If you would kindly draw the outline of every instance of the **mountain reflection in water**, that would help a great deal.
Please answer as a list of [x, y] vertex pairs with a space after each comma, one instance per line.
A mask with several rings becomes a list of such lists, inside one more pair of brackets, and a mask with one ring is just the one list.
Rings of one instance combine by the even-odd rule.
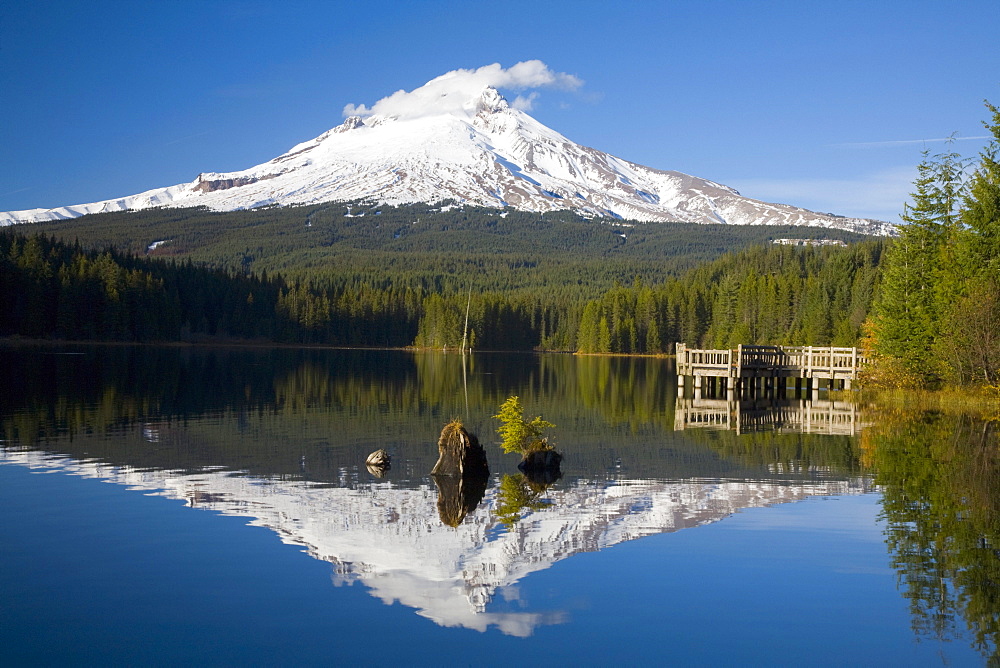
[[438, 516], [438, 493], [430, 483], [406, 489], [390, 482], [374, 481], [347, 487], [320, 486], [301, 480], [266, 479], [211, 470], [194, 473], [135, 469], [32, 451], [0, 451], [1, 462], [98, 478], [137, 490], [185, 501], [189, 506], [252, 519], [248, 524], [270, 528], [286, 543], [304, 547], [312, 557], [334, 563], [333, 583], [338, 586], [359, 581], [387, 605], [398, 601], [443, 626], [460, 626], [481, 631], [493, 626], [510, 635], [528, 636], [539, 626], [561, 623], [563, 612], [490, 612], [488, 605], [498, 594], [507, 602], [516, 601], [518, 580], [580, 552], [596, 551], [649, 535], [693, 527], [717, 521], [743, 509], [801, 500], [809, 496], [856, 494], [868, 491], [863, 478], [782, 484], [775, 481], [728, 480], [578, 479], [564, 488], [547, 490], [548, 506], [507, 526], [497, 515], [498, 487], [491, 484], [480, 506], [455, 528], [444, 525]]
[[[846, 436], [804, 455], [797, 440], [788, 453], [772, 448], [761, 456], [726, 452], [728, 440], [701, 442], [674, 431], [676, 386], [671, 360], [577, 357], [562, 355], [451, 355], [392, 352], [271, 349], [127, 348], [92, 346], [72, 350], [83, 355], [28, 348], [9, 356], [0, 381], [19, 379], [24, 390], [0, 409], [0, 437], [8, 441], [2, 461], [98, 478], [226, 514], [245, 517], [334, 566], [334, 584], [361, 582], [386, 604], [398, 600], [439, 624], [484, 630], [492, 625], [511, 635], [526, 636], [539, 626], [561, 623], [564, 612], [518, 610], [517, 581], [577, 553], [604, 549], [625, 541], [717, 521], [741, 509], [794, 501], [810, 496], [860, 493], [868, 489]], [[553, 434], [565, 455], [564, 478], [550, 487], [529, 485], [491, 439], [498, 406], [511, 394], [558, 425]], [[458, 415], [485, 441], [493, 475], [483, 491], [445, 483], [440, 490], [428, 475], [437, 457], [436, 439], [445, 420]], [[381, 447], [394, 456], [384, 479], [375, 479], [363, 468], [367, 454]], [[442, 521], [438, 503], [441, 493], [467, 495], [440, 505], [464, 511], [462, 522]]]

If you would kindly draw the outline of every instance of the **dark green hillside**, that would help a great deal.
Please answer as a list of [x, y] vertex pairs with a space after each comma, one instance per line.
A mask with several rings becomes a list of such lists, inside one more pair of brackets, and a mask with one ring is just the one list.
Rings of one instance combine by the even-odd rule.
[[[242, 273], [281, 273], [286, 279], [314, 281], [329, 285], [404, 286], [445, 294], [465, 291], [471, 285], [475, 291], [508, 291], [558, 288], [577, 297], [593, 297], [617, 283], [632, 283], [637, 276], [645, 283], [655, 283], [731, 251], [785, 237], [837, 239], [852, 242], [864, 238], [847, 232], [814, 228], [756, 227], [670, 223], [632, 223], [607, 219], [585, 220], [568, 211], [540, 215], [510, 210], [418, 204], [396, 207], [356, 203], [216, 212], [200, 209], [167, 209], [99, 214], [22, 228], [95, 249], [115, 248], [126, 253], [189, 260], [209, 267]], [[155, 242], [162, 242], [153, 251], [146, 250]]]
[[674, 342], [713, 345], [785, 342], [850, 345], [857, 340], [876, 282], [882, 242], [871, 239], [848, 246], [792, 247], [766, 243], [770, 236], [817, 234], [825, 231], [668, 224], [635, 225], [578, 219], [565, 214], [542, 216], [482, 209], [432, 211], [427, 207], [353, 207], [335, 213], [333, 206], [218, 214], [195, 209], [109, 214], [50, 224], [13, 226], [0, 234], [0, 335], [82, 340], [166, 341], [251, 339], [261, 341], [358, 346], [456, 348], [464, 343], [483, 350], [547, 350], [657, 354], [672, 351]]

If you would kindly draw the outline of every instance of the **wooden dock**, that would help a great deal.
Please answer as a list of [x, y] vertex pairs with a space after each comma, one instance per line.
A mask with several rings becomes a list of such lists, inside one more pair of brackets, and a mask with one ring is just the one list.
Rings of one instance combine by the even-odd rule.
[[686, 377], [693, 377], [697, 397], [706, 381], [716, 390], [721, 389], [717, 385], [722, 384], [729, 395], [753, 396], [771, 393], [782, 396], [790, 378], [795, 380], [796, 392], [803, 390], [817, 392], [820, 381], [827, 381], [830, 389], [840, 388], [849, 389], [867, 360], [854, 348], [833, 347], [741, 345], [734, 349], [691, 349], [679, 342], [676, 346], [676, 368], [679, 386], [684, 386]]

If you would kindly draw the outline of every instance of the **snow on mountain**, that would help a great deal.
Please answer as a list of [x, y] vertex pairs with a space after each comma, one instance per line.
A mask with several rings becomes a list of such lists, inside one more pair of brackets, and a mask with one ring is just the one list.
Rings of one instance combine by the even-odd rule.
[[461, 101], [444, 92], [429, 103], [423, 89], [436, 90], [448, 82], [443, 76], [410, 93], [400, 92], [409, 105], [405, 114], [374, 113], [381, 109], [347, 106], [370, 115], [351, 115], [344, 123], [266, 163], [242, 171], [226, 173], [201, 173], [194, 181], [116, 199], [64, 207], [0, 213], [0, 224], [58, 220], [93, 213], [157, 207], [206, 207], [216, 210], [248, 209], [268, 205], [299, 205], [365, 199], [391, 204], [448, 200], [490, 207], [508, 207], [537, 212], [571, 209], [587, 216], [605, 216], [642, 221], [820, 226], [873, 234], [890, 234], [894, 226], [884, 221], [840, 217], [746, 198], [727, 186], [678, 172], [648, 168], [573, 142], [511, 105], [492, 85]]
[[498, 521], [496, 487], [491, 485], [482, 502], [457, 527], [445, 526], [439, 518], [437, 490], [428, 483], [410, 489], [386, 480], [334, 488], [299, 481], [259, 478], [213, 470], [191, 473], [112, 465], [45, 452], [0, 448], [0, 462], [100, 479], [152, 494], [184, 500], [188, 505], [251, 519], [248, 524], [270, 528], [286, 543], [303, 547], [314, 558], [332, 562], [334, 585], [364, 583], [372, 595], [389, 604], [399, 601], [435, 623], [484, 631], [493, 626], [510, 635], [527, 636], [540, 626], [560, 623], [566, 614], [561, 611], [499, 611], [488, 604], [498, 595], [508, 602], [517, 596], [516, 582], [578, 553], [602, 550], [626, 541], [713, 523], [741, 510], [803, 500], [808, 497], [865, 493], [870, 485], [864, 478], [840, 480], [819, 476], [812, 480], [658, 480], [654, 479], [582, 480], [548, 490], [549, 508], [526, 515], [511, 528]]

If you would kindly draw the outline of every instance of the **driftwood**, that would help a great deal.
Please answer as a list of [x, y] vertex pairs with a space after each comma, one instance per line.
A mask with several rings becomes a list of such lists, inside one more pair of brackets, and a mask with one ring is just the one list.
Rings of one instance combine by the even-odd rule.
[[469, 434], [458, 420], [453, 420], [443, 427], [438, 443], [439, 458], [432, 471], [431, 475], [488, 477], [489, 469], [485, 451], [474, 434]]

